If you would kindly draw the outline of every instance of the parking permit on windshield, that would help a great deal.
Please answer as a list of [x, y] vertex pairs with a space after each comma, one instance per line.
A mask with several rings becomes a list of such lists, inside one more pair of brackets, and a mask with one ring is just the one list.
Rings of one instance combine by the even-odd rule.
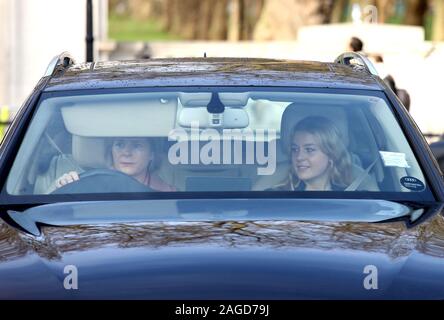
[[384, 151], [379, 151], [379, 152], [384, 163], [384, 166], [388, 167], [392, 167], [411, 168], [408, 164], [406, 159], [406, 155], [403, 153], [392, 152]]

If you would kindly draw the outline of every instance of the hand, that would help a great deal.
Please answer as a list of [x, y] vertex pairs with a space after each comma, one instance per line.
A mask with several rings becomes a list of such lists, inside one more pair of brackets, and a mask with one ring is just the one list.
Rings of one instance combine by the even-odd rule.
[[76, 171], [72, 171], [67, 173], [66, 173], [56, 180], [56, 188], [59, 188], [65, 185], [73, 182], [79, 180], [79, 176], [77, 172]]

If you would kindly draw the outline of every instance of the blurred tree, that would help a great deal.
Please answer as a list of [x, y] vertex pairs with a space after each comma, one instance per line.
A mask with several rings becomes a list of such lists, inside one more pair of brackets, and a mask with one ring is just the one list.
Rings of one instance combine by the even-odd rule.
[[263, 11], [266, 0], [241, 0], [239, 9], [240, 19], [240, 26], [239, 24], [240, 29], [239, 33], [240, 37], [239, 40], [250, 40], [254, 38], [254, 34], [255, 30], [260, 18]]
[[[161, 19], [161, 23], [165, 30], [182, 36], [187, 39], [202, 39], [209, 40], [226, 39], [227, 35], [228, 17], [227, 7], [228, 5], [228, 0], [207, 0], [203, 1], [197, 0], [162, 0], [160, 7], [160, 13], [156, 16], [151, 18]], [[144, 0], [148, 2], [153, 0]]]
[[228, 7], [228, 26], [227, 39], [231, 41], [235, 41], [240, 39], [241, 29], [240, 24], [241, 20], [240, 11], [241, 0], [231, 0]]
[[127, 1], [127, 6], [130, 13], [132, 17], [138, 20], [144, 20], [151, 15], [151, 13], [155, 4], [155, 1], [137, 0], [129, 0], [131, 1]]
[[208, 38], [210, 40], [223, 40], [227, 39], [228, 17], [228, 12], [227, 8], [228, 4], [228, 0], [218, 0], [214, 1], [211, 9], [211, 18], [209, 31]]
[[[130, 16], [140, 20], [153, 19], [159, 21], [164, 30], [188, 39], [219, 40], [237, 40], [294, 39], [300, 26], [319, 23], [335, 23], [350, 21], [350, 9], [353, 3], [359, 3], [363, 9], [366, 5], [375, 5], [378, 10], [378, 22], [383, 23], [393, 22], [414, 25], [425, 26], [426, 22], [427, 12], [432, 12], [432, 24], [433, 40], [444, 40], [444, 0], [109, 0], [110, 12], [114, 14]], [[397, 18], [393, 20], [396, 12]]]
[[396, 0], [375, 0], [373, 4], [377, 6], [378, 12], [378, 22], [381, 23], [386, 23], [388, 22], [390, 18], [395, 13], [396, 3], [397, 5]]
[[427, 10], [428, 6], [428, 1], [426, 0], [406, 0], [406, 13], [405, 18], [404, 20], [405, 24], [411, 25], [424, 26], [425, 24], [425, 14]]
[[349, 1], [347, 0], [338, 0], [333, 2], [332, 8], [331, 10], [329, 22], [334, 23], [339, 23], [343, 21], [343, 16]]
[[180, 35], [186, 39], [195, 39], [198, 33], [199, 22], [202, 18], [201, 11], [207, 1], [193, 0], [181, 1], [179, 0], [176, 4], [176, 12], [172, 19], [176, 19], [177, 24], [174, 24], [174, 28], [172, 32]]
[[209, 39], [209, 31], [211, 23], [212, 13], [212, 3], [209, 1], [202, 1], [202, 2], [199, 7], [199, 11], [197, 16], [196, 19], [196, 26], [194, 34], [193, 39], [201, 39], [205, 40]]
[[172, 11], [173, 11], [171, 0], [165, 0], [162, 2], [161, 9], [161, 13], [157, 19], [158, 19], [163, 29], [167, 31], [171, 30], [172, 24], [172, 19], [173, 15]]
[[433, 0], [433, 18], [432, 35], [432, 40], [437, 41], [444, 41], [444, 1], [440, 0]]
[[279, 1], [271, 0], [266, 0], [258, 22], [255, 28], [253, 39], [256, 40], [292, 40], [296, 39], [298, 30], [301, 26], [308, 25], [319, 24], [323, 23], [324, 19], [321, 12], [321, 5], [324, 1], [314, 0], [283, 0]]
[[109, 0], [108, 4], [109, 6], [109, 11], [114, 14], [119, 15], [127, 15], [129, 14], [128, 1], [126, 0]]
[[171, 7], [170, 15], [170, 27], [166, 30], [175, 34], [179, 34], [183, 36], [186, 29], [185, 25], [186, 23], [186, 16], [189, 11], [187, 13], [187, 2], [180, 0], [169, 0], [165, 1], [168, 7]]
[[196, 0], [162, 0], [163, 13], [161, 14], [162, 24], [166, 30], [181, 35], [186, 38], [191, 39], [222, 40], [230, 38], [230, 40], [247, 40], [252, 38], [255, 26], [262, 10], [264, 0], [206, 0], [202, 1]]

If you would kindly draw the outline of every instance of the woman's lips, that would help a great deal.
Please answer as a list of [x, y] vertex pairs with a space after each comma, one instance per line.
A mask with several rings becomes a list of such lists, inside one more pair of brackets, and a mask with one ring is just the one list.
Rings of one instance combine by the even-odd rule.
[[120, 164], [119, 162], [120, 166], [130, 166], [134, 165], [134, 163], [128, 162], [120, 162]]

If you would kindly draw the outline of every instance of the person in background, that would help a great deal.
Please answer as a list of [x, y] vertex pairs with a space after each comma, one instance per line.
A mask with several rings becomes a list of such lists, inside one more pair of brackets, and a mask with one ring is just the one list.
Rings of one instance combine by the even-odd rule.
[[147, 59], [151, 59], [152, 55], [152, 51], [148, 43], [144, 43], [143, 48], [137, 53], [135, 58], [137, 59], [141, 59], [143, 60]]
[[364, 46], [364, 44], [362, 40], [357, 37], [353, 37], [350, 39], [349, 46], [349, 51], [356, 52], [363, 52]]
[[387, 76], [382, 79], [386, 82], [386, 83], [392, 90], [395, 93], [402, 103], [407, 110], [408, 112], [410, 109], [410, 103], [411, 103], [409, 94], [405, 89], [401, 89], [397, 88], [396, 83], [394, 79], [391, 75], [387, 75]]
[[375, 54], [368, 57], [373, 59], [375, 67], [378, 71], [379, 75], [384, 81], [392, 90], [397, 96], [408, 111], [410, 110], [410, 96], [407, 90], [398, 88], [396, 82], [394, 78], [387, 70], [382, 55], [378, 54]]

